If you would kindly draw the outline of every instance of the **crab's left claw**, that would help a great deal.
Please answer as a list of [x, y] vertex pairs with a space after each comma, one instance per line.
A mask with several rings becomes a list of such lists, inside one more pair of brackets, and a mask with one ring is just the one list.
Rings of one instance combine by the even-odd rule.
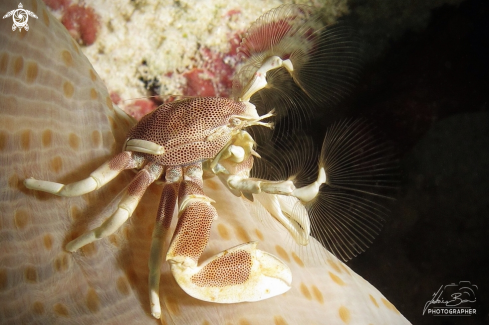
[[177, 282], [184, 291], [195, 298], [206, 301], [222, 303], [232, 303], [263, 300], [284, 293], [290, 289], [292, 277], [289, 267], [273, 255], [260, 250], [256, 249], [257, 242], [250, 242], [227, 250], [212, 257], [199, 266], [188, 266], [183, 263], [171, 263], [171, 270]]

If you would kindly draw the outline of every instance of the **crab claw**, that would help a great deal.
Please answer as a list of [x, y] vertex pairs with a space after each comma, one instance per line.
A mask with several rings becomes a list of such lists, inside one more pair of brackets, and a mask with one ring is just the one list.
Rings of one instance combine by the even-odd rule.
[[184, 291], [195, 298], [206, 301], [221, 303], [251, 302], [266, 299], [281, 294], [289, 290], [291, 286], [292, 275], [289, 267], [276, 257], [263, 251], [256, 249], [257, 242], [249, 242], [224, 251], [203, 262], [201, 266], [190, 266], [195, 263], [179, 263], [174, 260], [170, 260], [172, 273], [177, 282]]

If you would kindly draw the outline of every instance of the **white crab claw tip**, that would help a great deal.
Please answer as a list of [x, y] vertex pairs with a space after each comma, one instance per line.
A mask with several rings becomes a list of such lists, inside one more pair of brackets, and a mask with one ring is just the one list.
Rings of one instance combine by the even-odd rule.
[[257, 258], [260, 260], [261, 268], [262, 268], [261, 272], [262, 276], [268, 277], [271, 281], [271, 279], [280, 280], [275, 283], [275, 290], [270, 294], [277, 295], [283, 293], [290, 289], [292, 282], [292, 274], [289, 268], [279, 259], [273, 255], [264, 251], [256, 250], [257, 254]]
[[152, 315], [154, 318], [159, 319], [160, 319], [161, 315], [161, 313], [153, 312]]

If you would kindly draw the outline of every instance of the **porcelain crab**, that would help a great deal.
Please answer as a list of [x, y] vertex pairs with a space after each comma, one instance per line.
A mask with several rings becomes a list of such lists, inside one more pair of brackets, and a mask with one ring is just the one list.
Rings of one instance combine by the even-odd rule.
[[[243, 59], [234, 81], [234, 99], [212, 97], [190, 98], [164, 104], [143, 118], [129, 133], [121, 153], [109, 160], [83, 180], [66, 185], [32, 178], [25, 180], [26, 187], [62, 196], [79, 196], [98, 189], [124, 170], [134, 169], [139, 171], [125, 190], [116, 211], [100, 226], [83, 234], [66, 245], [66, 250], [73, 252], [94, 241], [108, 236], [113, 233], [131, 216], [149, 185], [156, 181], [163, 182], [163, 190], [154, 228], [149, 263], [149, 290], [152, 315], [158, 319], [161, 315], [159, 292], [160, 270], [163, 254], [163, 246], [177, 205], [178, 222], [166, 255], [175, 279], [182, 289], [195, 298], [218, 303], [230, 303], [261, 300], [284, 293], [291, 287], [292, 275], [287, 265], [275, 256], [257, 248], [257, 242], [249, 242], [226, 250], [199, 264], [199, 259], [207, 244], [212, 223], [218, 216], [210, 198], [204, 194], [202, 178], [217, 175], [232, 192], [251, 200], [255, 194], [268, 193], [267, 197], [257, 196], [260, 202], [291, 234], [298, 244], [307, 245], [311, 229], [307, 206], [317, 198], [323, 184], [330, 184], [327, 165], [319, 163], [316, 181], [297, 188], [292, 179], [285, 179], [276, 181], [250, 177], [255, 157], [261, 157], [255, 150], [256, 142], [246, 129], [252, 126], [270, 128], [273, 124], [266, 121], [278, 111], [301, 109], [301, 103], [287, 92], [290, 88], [317, 102], [329, 102], [345, 94], [355, 67], [348, 54], [349, 48], [344, 29], [324, 25], [321, 14], [310, 6], [286, 5], [266, 13], [253, 24], [243, 39], [239, 50]], [[262, 106], [259, 111], [254, 103], [275, 89], [291, 100], [282, 107]], [[343, 134], [344, 141], [351, 144], [356, 138]], [[359, 243], [354, 238], [345, 242]], [[358, 212], [362, 216], [369, 212]], [[260, 115], [264, 108], [269, 110]], [[323, 154], [323, 163], [327, 154]]]

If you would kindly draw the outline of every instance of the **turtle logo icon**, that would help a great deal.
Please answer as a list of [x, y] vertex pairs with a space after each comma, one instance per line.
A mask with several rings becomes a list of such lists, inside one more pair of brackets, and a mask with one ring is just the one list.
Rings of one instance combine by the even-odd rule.
[[13, 16], [13, 21], [12, 30], [15, 31], [17, 27], [19, 31], [19, 33], [23, 27], [27, 32], [29, 29], [29, 27], [27, 23], [28, 21], [28, 16], [30, 16], [37, 19], [39, 17], [32, 12], [28, 10], [23, 9], [23, 7], [22, 3], [19, 3], [18, 8], [8, 12], [8, 13], [3, 16], [3, 20], [4, 19], [8, 17]]

